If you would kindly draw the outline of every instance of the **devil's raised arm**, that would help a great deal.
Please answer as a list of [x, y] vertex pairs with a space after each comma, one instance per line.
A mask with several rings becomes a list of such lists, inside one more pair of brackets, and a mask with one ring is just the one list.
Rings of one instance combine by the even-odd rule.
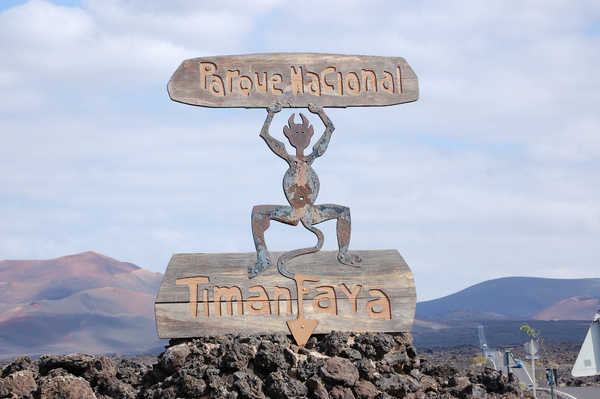
[[327, 149], [329, 143], [333, 132], [335, 128], [333, 124], [326, 114], [322, 107], [309, 104], [309, 108], [310, 112], [317, 114], [319, 116], [326, 128], [323, 134], [313, 147], [312, 152], [309, 156], [310, 159], [313, 160], [323, 155]]
[[269, 130], [273, 117], [273, 115], [281, 110], [279, 103], [274, 106], [267, 107], [267, 116], [260, 133], [260, 137], [264, 140], [271, 150], [278, 156], [287, 161], [289, 160], [289, 155], [286, 150], [284, 144], [280, 141], [274, 138], [269, 134]]

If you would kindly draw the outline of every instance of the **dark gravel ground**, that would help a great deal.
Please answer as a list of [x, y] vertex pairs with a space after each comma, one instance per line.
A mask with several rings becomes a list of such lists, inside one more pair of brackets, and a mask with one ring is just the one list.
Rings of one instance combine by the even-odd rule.
[[[571, 370], [579, 352], [581, 344], [567, 343], [562, 344], [542, 344], [540, 347], [540, 357], [536, 369], [537, 374], [542, 376], [541, 382], [546, 380], [543, 373], [546, 367], [558, 369], [558, 382], [560, 386], [570, 386], [574, 387], [585, 386], [589, 386], [600, 387], [600, 376], [577, 378], [571, 376]], [[452, 365], [458, 369], [460, 373], [477, 372], [484, 367], [481, 357], [482, 353], [478, 348], [470, 346], [463, 347], [423, 349], [419, 350], [419, 356], [432, 362], [439, 363], [447, 363]], [[524, 350], [522, 346], [513, 346], [508, 347], [516, 358], [524, 360], [525, 356]]]

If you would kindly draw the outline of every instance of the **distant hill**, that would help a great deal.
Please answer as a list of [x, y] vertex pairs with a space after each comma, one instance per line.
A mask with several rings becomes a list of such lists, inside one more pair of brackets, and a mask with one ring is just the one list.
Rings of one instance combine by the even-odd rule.
[[[556, 279], [521, 277], [510, 277], [486, 281], [470, 287], [451, 295], [442, 298], [417, 303], [416, 312], [416, 318], [426, 320], [500, 320], [504, 319], [523, 320], [531, 319], [550, 320], [572, 319], [572, 314], [577, 314], [585, 320], [591, 320], [595, 310], [573, 313], [577, 306], [588, 306], [590, 302], [572, 301], [568, 311], [559, 312], [558, 306], [552, 314], [544, 311], [564, 300], [576, 297], [600, 298], [600, 278], [576, 279]], [[562, 305], [561, 309], [568, 309]]]
[[145, 270], [133, 264], [119, 261], [94, 252], [83, 253], [47, 260], [12, 260], [0, 261], [0, 357], [10, 357], [14, 355], [53, 352], [131, 353], [151, 351], [161, 346], [161, 341], [157, 339], [153, 311], [153, 299], [157, 292], [163, 275]]
[[442, 347], [466, 345], [478, 346], [477, 326], [484, 325], [489, 345], [494, 346], [521, 344], [526, 338], [519, 329], [520, 325], [525, 322], [540, 330], [547, 343], [577, 342], [581, 343], [596, 310], [600, 309], [600, 279], [556, 279], [517, 277], [509, 277], [482, 282], [451, 295], [442, 298], [417, 303], [415, 321], [412, 332], [417, 347]]
[[575, 297], [571, 297], [560, 301], [544, 309], [532, 317], [534, 320], [590, 320], [591, 316], [595, 314], [596, 311], [600, 309], [600, 297], [590, 298], [577, 296]]

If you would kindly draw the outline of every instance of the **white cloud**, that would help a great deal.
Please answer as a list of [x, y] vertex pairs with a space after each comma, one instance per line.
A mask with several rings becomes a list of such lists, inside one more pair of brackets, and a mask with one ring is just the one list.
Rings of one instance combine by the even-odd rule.
[[[0, 83], [10, 90], [17, 93], [31, 86], [48, 92], [69, 89], [77, 91], [85, 98], [92, 98], [110, 88], [113, 92], [124, 87], [143, 87], [153, 81], [165, 80], [183, 59], [226, 49], [230, 52], [238, 49], [240, 43], [251, 27], [253, 17], [260, 12], [260, 8], [235, 7], [226, 3], [210, 8], [188, 5], [182, 9], [162, 6], [155, 2], [86, 1], [84, 8], [59, 6], [43, 0], [33, 0], [21, 6], [12, 8], [0, 14], [0, 36], [8, 39], [0, 42], [0, 50], [4, 56], [0, 71]], [[15, 105], [4, 99], [0, 104], [0, 112], [14, 110]], [[50, 102], [51, 96], [40, 96]], [[37, 104], [30, 104], [30, 109]]]
[[[600, 92], [598, 37], [584, 34], [589, 26], [600, 17], [600, 8], [593, 2], [416, 2], [304, 2], [301, 7], [278, 2], [232, 2], [84, 1], [82, 8], [62, 7], [36, 0], [0, 13], [0, 52], [6, 56], [0, 66], [0, 86], [6, 94], [0, 101], [3, 145], [0, 149], [0, 258], [46, 258], [91, 249], [162, 272], [173, 252], [253, 251], [249, 225], [250, 208], [257, 203], [284, 203], [280, 182], [286, 166], [269, 152], [257, 135], [265, 116], [263, 110], [220, 110], [195, 108], [168, 101], [165, 83], [183, 58], [230, 53], [282, 51], [315, 51], [405, 56], [420, 78], [421, 100], [394, 108], [328, 110], [337, 128], [327, 155], [314, 166], [321, 179], [320, 201], [350, 205], [353, 215], [353, 248], [398, 248], [414, 270], [421, 299], [447, 294], [488, 278], [518, 274], [565, 277], [597, 275], [600, 185], [596, 184], [600, 166], [597, 106]], [[272, 250], [297, 247], [315, 240], [309, 232], [273, 223], [266, 236]], [[335, 248], [335, 225], [323, 224], [329, 250]], [[277, 135], [287, 115], [284, 111], [272, 125]]]

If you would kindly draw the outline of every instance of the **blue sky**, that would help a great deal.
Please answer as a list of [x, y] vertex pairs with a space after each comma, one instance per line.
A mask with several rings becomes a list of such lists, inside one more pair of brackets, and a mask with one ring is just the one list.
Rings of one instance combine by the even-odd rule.
[[[0, 5], [0, 11], [9, 9], [17, 6], [21, 6], [27, 3], [29, 0], [4, 0]], [[78, 7], [81, 5], [81, 1], [77, 0], [55, 0], [48, 2], [55, 5], [63, 6]]]
[[[234, 1], [219, 2], [116, 0], [53, 1], [4, 1], [0, 7], [0, 52], [6, 56], [0, 66], [0, 123], [4, 145], [0, 149], [0, 259], [46, 259], [91, 249], [162, 273], [174, 252], [253, 251], [249, 212], [254, 204], [285, 203], [280, 183], [286, 166], [270, 153], [258, 136], [265, 114], [263, 110], [202, 109], [169, 101], [165, 84], [182, 60], [192, 57], [257, 52], [299, 51], [404, 56], [420, 78], [420, 101], [393, 107], [327, 110], [337, 128], [327, 154], [314, 165], [321, 181], [320, 202], [340, 203], [351, 207], [353, 227], [351, 247], [358, 249], [397, 248], [414, 271], [420, 300], [435, 298], [491, 278], [514, 275], [553, 277], [598, 277], [600, 223], [600, 114], [598, 110], [600, 87], [600, 7], [597, 2], [437, 1], [411, 2], [307, 2], [301, 9], [279, 0], [263, 0], [250, 5]], [[266, 236], [272, 251], [312, 244], [313, 236], [302, 229], [273, 223]], [[326, 249], [335, 249], [335, 224], [325, 223]], [[273, 123], [272, 134], [279, 134], [289, 112], [284, 110]]]

